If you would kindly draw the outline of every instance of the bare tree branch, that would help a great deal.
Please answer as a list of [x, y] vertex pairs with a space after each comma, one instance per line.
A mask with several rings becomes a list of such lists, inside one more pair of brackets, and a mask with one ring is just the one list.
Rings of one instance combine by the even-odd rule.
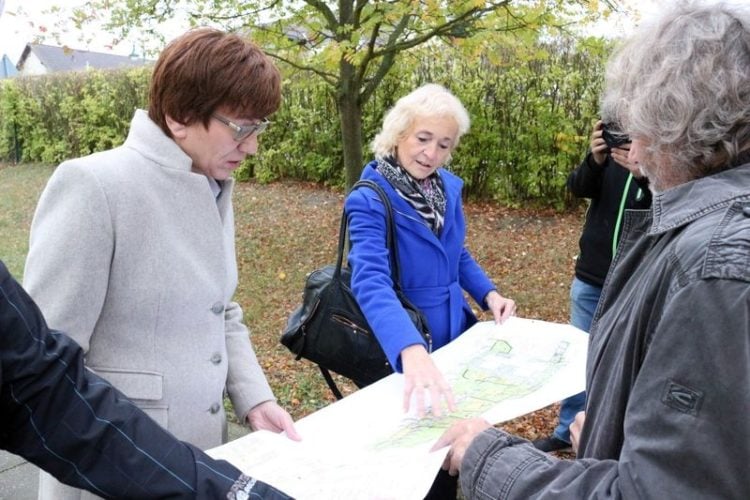
[[329, 29], [335, 33], [338, 22], [334, 13], [330, 9], [323, 1], [317, 0], [304, 0], [304, 2], [318, 11], [325, 19]]
[[[380, 64], [374, 74], [367, 83], [360, 93], [360, 99], [363, 103], [367, 101], [385, 76], [392, 67], [395, 62], [398, 51], [382, 52]], [[401, 36], [408, 26], [411, 18], [411, 14], [407, 14], [401, 18], [386, 42], [386, 46], [392, 45], [396, 45], [396, 42]], [[376, 40], [373, 40], [373, 44], [371, 48], [370, 59], [374, 58], [375, 53], [374, 49]]]
[[485, 14], [507, 6], [511, 0], [503, 0], [503, 1], [490, 4], [482, 8], [473, 8], [468, 10], [447, 23], [433, 28], [424, 34], [404, 41], [386, 45], [382, 51], [375, 51], [374, 57], [383, 56], [390, 52], [400, 52], [422, 44], [437, 36], [451, 35], [452, 29], [459, 26], [472, 25], [477, 22]]
[[276, 53], [272, 53], [268, 52], [267, 55], [272, 58], [281, 61], [290, 66], [296, 69], [304, 71], [309, 71], [321, 77], [325, 82], [335, 87], [338, 80], [338, 75], [328, 72], [323, 71], [318, 67], [302, 64], [280, 55]]

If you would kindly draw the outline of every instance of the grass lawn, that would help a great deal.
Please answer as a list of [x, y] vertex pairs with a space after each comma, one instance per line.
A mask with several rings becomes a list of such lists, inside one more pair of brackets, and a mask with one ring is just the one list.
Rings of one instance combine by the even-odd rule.
[[[333, 399], [317, 369], [303, 361], [298, 362], [278, 341], [289, 314], [300, 301], [305, 274], [317, 267], [332, 261], [335, 251], [343, 194], [315, 186], [296, 182], [281, 182], [268, 185], [242, 183], [237, 186], [234, 198], [240, 283], [235, 299], [243, 306], [257, 354], [280, 403], [297, 419], [330, 403]], [[551, 211], [513, 209], [489, 203], [466, 203], [465, 208], [468, 227], [468, 248], [498, 285], [502, 293], [517, 300], [518, 316], [566, 323], [568, 315], [568, 293], [583, 213], [557, 214]], [[38, 165], [0, 166], [0, 257], [18, 279], [22, 278], [23, 265], [28, 246], [28, 231], [38, 197], [52, 171], [52, 167]], [[550, 432], [556, 421], [556, 407], [552, 406], [508, 423], [503, 427], [530, 438], [540, 437]], [[345, 389], [350, 392], [354, 388], [342, 381]], [[482, 320], [490, 317], [480, 312]]]
[[30, 165], [10, 166], [0, 165], [0, 236], [0, 257], [14, 276], [21, 282], [25, 257], [28, 250], [28, 238], [30, 226], [36, 204], [49, 176], [53, 172], [53, 167], [42, 165]]

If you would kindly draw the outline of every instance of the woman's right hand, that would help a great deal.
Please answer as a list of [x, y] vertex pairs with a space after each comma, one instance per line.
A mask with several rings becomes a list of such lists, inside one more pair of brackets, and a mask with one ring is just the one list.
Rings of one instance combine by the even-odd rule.
[[420, 418], [426, 415], [426, 394], [429, 394], [430, 409], [435, 418], [442, 415], [442, 407], [444, 403], [449, 411], [456, 411], [455, 403], [451, 388], [440, 371], [436, 366], [423, 345], [418, 344], [405, 347], [401, 352], [401, 359], [405, 381], [404, 390], [404, 410], [409, 412], [413, 395], [415, 400], [417, 414]]
[[601, 166], [605, 163], [608, 151], [608, 147], [603, 137], [603, 122], [599, 119], [595, 124], [590, 137], [590, 148], [593, 158], [597, 165]]

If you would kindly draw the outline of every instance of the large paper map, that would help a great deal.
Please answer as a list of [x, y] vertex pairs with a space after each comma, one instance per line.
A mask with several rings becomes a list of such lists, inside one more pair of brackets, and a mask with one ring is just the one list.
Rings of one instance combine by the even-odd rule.
[[442, 462], [446, 449], [430, 453], [431, 446], [450, 425], [458, 419], [481, 416], [493, 423], [499, 423], [538, 409], [583, 390], [586, 352], [588, 335], [572, 326], [518, 318], [512, 318], [500, 326], [487, 322], [478, 323], [449, 345], [432, 354], [434, 361], [451, 383], [457, 404], [457, 411], [439, 418], [429, 417], [419, 419], [402, 411], [403, 375], [394, 374], [298, 421], [296, 425], [304, 440], [297, 444], [282, 436], [263, 431], [254, 433], [209, 451], [210, 455], [228, 460], [250, 475], [274, 485], [301, 500], [332, 499], [423, 499]]

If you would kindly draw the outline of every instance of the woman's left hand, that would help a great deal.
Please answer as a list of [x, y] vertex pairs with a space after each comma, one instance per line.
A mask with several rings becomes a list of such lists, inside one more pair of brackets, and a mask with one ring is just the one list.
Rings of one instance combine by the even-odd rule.
[[299, 442], [301, 439], [294, 426], [292, 417], [274, 401], [265, 401], [252, 408], [247, 414], [246, 419], [252, 429], [257, 430], [263, 429], [278, 433], [283, 432], [291, 439]]
[[511, 316], [515, 315], [516, 311], [516, 305], [514, 300], [502, 296], [495, 290], [491, 290], [485, 298], [485, 302], [492, 313], [495, 321], [498, 325], [502, 323]]

